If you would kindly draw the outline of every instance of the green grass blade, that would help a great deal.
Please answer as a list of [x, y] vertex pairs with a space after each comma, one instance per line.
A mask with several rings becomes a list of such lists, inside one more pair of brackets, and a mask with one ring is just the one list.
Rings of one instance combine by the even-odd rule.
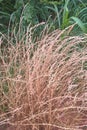
[[65, 3], [63, 14], [62, 29], [65, 29], [63, 28], [67, 27], [68, 23], [69, 25], [69, 21], [68, 14], [69, 16], [69, 11], [67, 5], [68, 7], [69, 0], [66, 0]]
[[87, 30], [84, 23], [78, 18], [76, 17], [71, 17], [71, 18], [81, 29], [84, 33], [87, 33]]

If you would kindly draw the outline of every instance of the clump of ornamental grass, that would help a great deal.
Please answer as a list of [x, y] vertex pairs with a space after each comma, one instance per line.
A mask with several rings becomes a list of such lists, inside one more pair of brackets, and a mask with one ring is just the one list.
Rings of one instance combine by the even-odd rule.
[[[62, 31], [56, 30], [51, 33], [42, 33], [42, 37], [40, 39], [38, 38], [33, 42], [30, 33], [26, 33], [24, 37], [18, 41], [15, 36], [13, 40], [11, 36], [10, 38], [3, 35], [0, 43], [0, 125], [7, 124], [11, 125], [16, 130], [78, 130], [87, 129], [87, 36], [65, 36], [65, 30]], [[13, 45], [13, 41], [17, 42]], [[5, 42], [6, 46], [3, 45]]]

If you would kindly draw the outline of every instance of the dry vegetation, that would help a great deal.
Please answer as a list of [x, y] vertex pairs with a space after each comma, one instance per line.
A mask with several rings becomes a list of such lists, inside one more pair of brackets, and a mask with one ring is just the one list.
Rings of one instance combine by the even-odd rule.
[[[64, 36], [63, 31], [56, 30], [50, 34], [43, 35], [41, 40], [37, 40], [37, 42], [31, 45], [31, 38], [27, 33], [26, 40], [26, 44], [24, 44], [24, 40], [17, 42], [13, 46], [11, 39], [5, 38], [3, 35], [0, 44], [0, 125], [9, 124], [15, 128], [15, 130], [87, 130], [87, 36]], [[5, 40], [7, 47], [3, 45], [3, 40]]]

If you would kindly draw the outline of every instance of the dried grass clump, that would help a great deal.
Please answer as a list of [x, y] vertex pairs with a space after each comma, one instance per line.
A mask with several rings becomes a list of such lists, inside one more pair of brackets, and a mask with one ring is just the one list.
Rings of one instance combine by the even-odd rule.
[[[28, 39], [25, 44], [21, 41], [13, 45], [7, 39], [7, 48], [3, 49], [1, 43], [0, 58], [0, 115], [0, 125], [5, 124], [9, 124], [13, 126], [17, 130], [87, 130], [87, 43], [86, 36], [64, 36], [63, 32], [56, 30], [50, 34], [46, 34], [41, 40], [35, 43], [30, 45]], [[35, 46], [37, 47], [35, 51]]]

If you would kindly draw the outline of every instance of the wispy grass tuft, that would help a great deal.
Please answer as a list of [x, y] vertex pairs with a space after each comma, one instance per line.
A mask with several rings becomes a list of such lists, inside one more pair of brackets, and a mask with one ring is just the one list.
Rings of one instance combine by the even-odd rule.
[[[6, 124], [6, 123], [12, 126], [17, 130], [82, 130], [83, 128], [87, 128], [87, 63], [87, 36], [67, 36], [63, 35], [64, 31], [55, 30], [55, 31], [49, 34], [45, 33], [42, 33], [42, 39], [37, 39], [33, 44], [31, 39], [32, 35], [28, 31], [23, 38], [19, 41], [16, 40], [16, 35], [15, 38], [16, 43], [14, 46], [12, 35], [10, 38], [3, 36], [0, 42], [0, 125]], [[6, 46], [3, 45], [5, 42]]]

